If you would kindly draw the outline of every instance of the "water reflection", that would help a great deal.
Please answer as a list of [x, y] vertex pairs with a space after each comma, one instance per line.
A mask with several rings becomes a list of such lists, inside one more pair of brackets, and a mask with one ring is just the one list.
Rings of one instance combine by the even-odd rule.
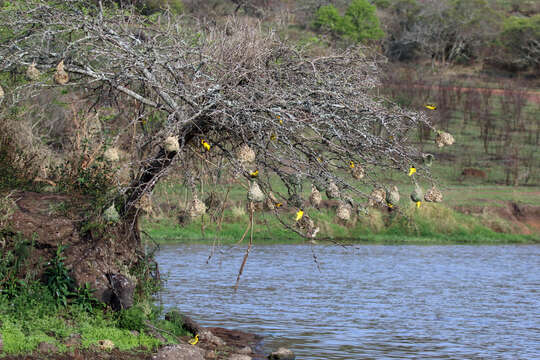
[[428, 358], [450, 358], [529, 359], [540, 358], [540, 299], [537, 294], [540, 287], [540, 246], [360, 246], [345, 248], [333, 246], [315, 246], [321, 272], [314, 262], [310, 246], [294, 245], [256, 246], [250, 254], [238, 292], [234, 294], [233, 287], [243, 254], [244, 248], [222, 248], [206, 263], [211, 250], [207, 245], [170, 245], [163, 247], [158, 256], [162, 271], [170, 273], [167, 290], [161, 295], [164, 305], [177, 307], [205, 325], [229, 327], [265, 335], [265, 345], [268, 349], [283, 346], [293, 349], [300, 359]]

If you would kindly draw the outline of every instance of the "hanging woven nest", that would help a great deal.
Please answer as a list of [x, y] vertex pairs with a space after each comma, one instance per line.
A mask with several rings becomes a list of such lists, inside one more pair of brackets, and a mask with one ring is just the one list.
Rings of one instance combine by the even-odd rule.
[[386, 194], [386, 199], [387, 205], [389, 205], [391, 207], [396, 206], [399, 202], [400, 198], [399, 189], [398, 190], [397, 186], [393, 186]]
[[315, 227], [315, 224], [313, 220], [306, 214], [304, 215], [303, 215], [301, 219], [296, 222], [296, 226], [305, 232], [306, 236], [310, 238], [314, 238], [316, 236], [319, 231], [319, 227]]
[[435, 141], [438, 147], [442, 147], [446, 145], [452, 145], [455, 141], [454, 137], [449, 133], [441, 131], [438, 131]]
[[261, 189], [256, 181], [251, 181], [250, 184], [247, 197], [249, 201], [256, 202], [262, 202], [265, 200], [265, 196]]
[[3, 89], [1, 85], [0, 86], [0, 101], [4, 98], [5, 94]]
[[443, 201], [443, 195], [441, 191], [439, 190], [434, 186], [432, 188], [427, 191], [423, 199], [427, 202], [432, 202], [439, 203]]
[[423, 164], [429, 167], [431, 167], [433, 163], [434, 157], [434, 155], [427, 153], [429, 154], [423, 154], [422, 156], [422, 160]]
[[312, 184], [311, 194], [310, 195], [309, 200], [312, 207], [319, 208], [322, 201], [322, 196], [318, 189], [317, 189], [315, 185]]
[[165, 139], [163, 143], [163, 147], [167, 153], [178, 152], [179, 152], [180, 148], [178, 140], [178, 138], [173, 136], [170, 136]]
[[365, 173], [364, 168], [360, 165], [356, 164], [351, 170], [352, 177], [355, 179], [359, 180], [364, 178], [365, 177]]
[[277, 207], [280, 207], [281, 205], [275, 196], [272, 192], [269, 192], [266, 201], [265, 206], [266, 204], [267, 209], [272, 210], [273, 210]]
[[103, 157], [106, 161], [113, 162], [118, 162], [119, 160], [119, 153], [117, 149], [113, 147], [110, 147], [104, 152]]
[[136, 206], [138, 208], [142, 211], [147, 214], [151, 214], [153, 212], [152, 209], [153, 209], [152, 204], [152, 200], [151, 196], [147, 193], [146, 193], [141, 196]]
[[372, 207], [384, 205], [384, 203], [386, 199], [386, 192], [384, 189], [380, 188], [376, 188], [371, 192], [370, 197], [368, 201], [368, 205]]
[[349, 221], [351, 217], [352, 210], [351, 205], [343, 201], [340, 201], [336, 211], [336, 214], [337, 218], [343, 221]]
[[199, 200], [196, 194], [194, 197], [191, 203], [189, 210], [189, 214], [191, 218], [193, 218], [204, 215], [206, 212], [206, 207], [203, 201]]
[[326, 194], [329, 199], [336, 199], [340, 197], [340, 192], [338, 187], [332, 180], [328, 185], [327, 189], [326, 190]]
[[274, 210], [276, 208], [275, 203], [269, 198], [271, 197], [267, 197], [265, 203], [266, 208], [269, 210]]
[[41, 75], [40, 71], [36, 68], [35, 63], [33, 63], [27, 68], [26, 73], [26, 77], [30, 80], [35, 81], [39, 80], [39, 79]]
[[120, 216], [114, 205], [115, 204], [112, 205], [104, 211], [103, 215], [103, 219], [107, 222], [112, 223], [116, 223], [120, 220]]
[[247, 144], [243, 144], [243, 145], [239, 147], [236, 153], [237, 157], [240, 162], [244, 164], [248, 163], [252, 163], [254, 162], [256, 158], [256, 154], [255, 153]]
[[410, 197], [413, 202], [417, 203], [422, 201], [423, 199], [423, 194], [424, 196], [422, 189], [417, 185], [415, 185], [415, 189], [414, 190], [411, 194]]
[[54, 75], [54, 80], [57, 84], [62, 85], [63, 85], [67, 84], [69, 80], [69, 76], [68, 74], [64, 69], [64, 64], [63, 60], [56, 66], [56, 71]]

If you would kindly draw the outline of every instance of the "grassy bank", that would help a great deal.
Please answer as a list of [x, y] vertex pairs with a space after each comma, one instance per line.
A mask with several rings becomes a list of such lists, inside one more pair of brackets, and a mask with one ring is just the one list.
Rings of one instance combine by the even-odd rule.
[[168, 321], [164, 319], [160, 308], [153, 305], [150, 296], [141, 296], [156, 284], [141, 284], [138, 288], [134, 306], [126, 310], [115, 311], [95, 299], [93, 291], [88, 285], [76, 287], [63, 261], [62, 247], [60, 247], [55, 258], [44, 264], [44, 270], [42, 275], [28, 265], [32, 254], [31, 241], [20, 237], [11, 248], [3, 247], [0, 261], [0, 356], [49, 352], [57, 354], [79, 351], [116, 351], [132, 353], [147, 354], [164, 344], [177, 343], [181, 337], [192, 336], [182, 326], [181, 317], [170, 317]]
[[[65, 306], [58, 306], [48, 287], [37, 282], [31, 283], [19, 281], [14, 289], [3, 289], [0, 298], [0, 332], [3, 344], [0, 356], [46, 352], [73, 354], [76, 351], [107, 351], [116, 350], [134, 354], [148, 354], [162, 345], [178, 343], [178, 337], [192, 336], [181, 328], [181, 324], [161, 319], [159, 308], [139, 304], [132, 308], [116, 313], [101, 307], [89, 308], [83, 304], [72, 303]], [[150, 331], [146, 323], [163, 330], [162, 332]]]
[[[333, 209], [326, 209], [319, 211], [312, 209], [306, 211], [320, 229], [317, 241], [396, 243], [532, 243], [539, 242], [539, 235], [525, 235], [516, 233], [515, 225], [491, 213], [487, 212], [477, 216], [462, 214], [444, 205], [427, 203], [417, 209], [412, 205], [404, 206], [398, 211], [390, 213], [386, 210], [370, 209], [355, 216], [350, 222], [344, 223], [337, 220]], [[209, 217], [199, 218], [182, 227], [172, 218], [162, 218], [158, 221], [145, 221], [144, 226], [146, 232], [158, 243], [171, 243], [192, 242], [233, 244], [241, 240], [250, 219], [247, 214], [226, 210], [221, 230]], [[272, 213], [255, 212], [254, 241], [258, 243], [299, 243], [307, 241], [292, 231], [287, 230]], [[295, 213], [288, 211], [283, 211], [278, 214], [287, 224], [294, 227], [293, 218]], [[248, 235], [243, 242], [247, 242]]]

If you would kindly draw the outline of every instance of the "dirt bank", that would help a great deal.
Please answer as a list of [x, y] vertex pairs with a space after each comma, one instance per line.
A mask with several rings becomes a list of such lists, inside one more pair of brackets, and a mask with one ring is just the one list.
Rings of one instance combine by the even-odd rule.
[[[31, 241], [32, 247], [26, 260], [27, 267], [35, 269], [38, 277], [42, 274], [44, 264], [56, 255], [56, 251], [59, 245], [65, 246], [65, 263], [78, 287], [87, 283], [95, 290], [94, 296], [108, 304], [115, 305], [130, 306], [135, 285], [126, 272], [138, 259], [137, 249], [129, 235], [129, 230], [123, 229], [123, 224], [114, 224], [103, 221], [91, 200], [80, 197], [74, 197], [63, 194], [42, 193], [19, 191], [11, 195], [14, 204], [9, 222], [12, 235], [7, 237], [7, 248], [13, 247], [15, 242], [20, 240], [19, 233], [24, 239]], [[121, 285], [122, 289], [116, 288]]]
[[469, 215], [480, 216], [488, 220], [486, 224], [495, 231], [500, 232], [504, 232], [509, 229], [503, 227], [497, 218], [505, 221], [512, 227], [514, 232], [525, 235], [531, 235], [538, 234], [540, 237], [540, 206], [532, 205], [524, 205], [509, 201], [501, 203], [472, 206], [468, 205], [464, 206], [455, 206], [454, 209], [459, 212]]

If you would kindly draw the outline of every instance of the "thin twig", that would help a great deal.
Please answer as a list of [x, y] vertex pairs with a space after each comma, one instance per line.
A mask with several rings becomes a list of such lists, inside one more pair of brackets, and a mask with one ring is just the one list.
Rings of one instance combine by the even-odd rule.
[[254, 206], [253, 202], [250, 202], [250, 234], [250, 240], [239, 271], [236, 282], [234, 290], [235, 294], [237, 292], [241, 275], [242, 275], [245, 264], [246, 264], [253, 241], [253, 229], [254, 215], [253, 217], [254, 211]]

